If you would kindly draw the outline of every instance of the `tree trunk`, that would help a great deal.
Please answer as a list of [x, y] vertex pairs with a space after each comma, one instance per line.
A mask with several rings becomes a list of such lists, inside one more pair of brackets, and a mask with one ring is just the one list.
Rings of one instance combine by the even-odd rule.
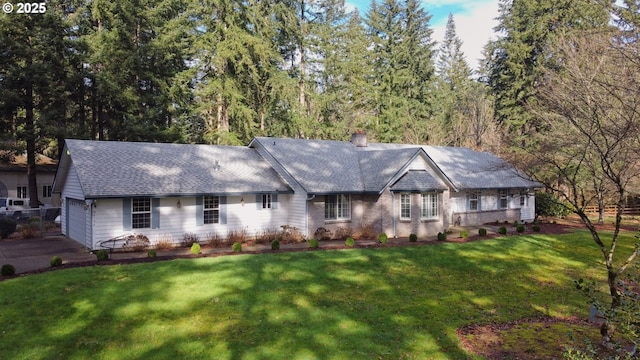
[[[32, 74], [26, 74], [25, 95], [25, 125], [27, 156], [27, 174], [28, 182], [29, 202], [30, 208], [36, 208], [39, 206], [38, 191], [36, 173], [36, 139], [34, 119], [34, 107], [33, 84]], [[26, 58], [26, 68], [28, 72], [32, 72], [32, 59], [30, 53]]]

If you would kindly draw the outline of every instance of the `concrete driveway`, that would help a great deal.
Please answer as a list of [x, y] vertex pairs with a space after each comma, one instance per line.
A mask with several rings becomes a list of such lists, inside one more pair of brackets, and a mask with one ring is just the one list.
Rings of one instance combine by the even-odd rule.
[[44, 268], [50, 268], [50, 261], [53, 256], [59, 256], [63, 259], [63, 263], [96, 260], [95, 254], [94, 256], [83, 246], [77, 242], [62, 236], [48, 236], [40, 239], [14, 240], [0, 239], [0, 266], [4, 264], [12, 264], [16, 269], [17, 274]]

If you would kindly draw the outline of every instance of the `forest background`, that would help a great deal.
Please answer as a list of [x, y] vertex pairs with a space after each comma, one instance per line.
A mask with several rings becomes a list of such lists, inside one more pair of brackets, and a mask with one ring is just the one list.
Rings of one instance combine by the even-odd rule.
[[342, 0], [216, 0], [204, 1], [182, 0], [53, 0], [45, 2], [46, 12], [26, 14], [0, 14], [0, 137], [7, 157], [19, 152], [44, 153], [57, 159], [65, 138], [245, 145], [255, 136], [269, 136], [345, 140], [354, 131], [366, 131], [370, 140], [469, 147], [499, 153], [537, 128], [528, 106], [535, 97], [543, 67], [554, 61], [553, 40], [568, 32], [615, 28], [635, 34], [638, 22], [637, 1], [616, 2], [600, 0], [500, 0], [497, 39], [487, 43], [481, 68], [474, 72], [464, 59], [453, 16], [449, 17], [443, 42], [437, 45], [432, 39], [431, 16], [418, 0], [373, 0], [364, 14], [348, 10]]

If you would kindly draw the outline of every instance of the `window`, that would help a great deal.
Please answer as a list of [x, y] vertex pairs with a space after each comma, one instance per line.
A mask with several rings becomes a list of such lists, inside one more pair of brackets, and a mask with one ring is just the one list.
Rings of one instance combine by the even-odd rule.
[[204, 196], [203, 202], [204, 220], [204, 224], [218, 224], [220, 221], [220, 198], [216, 196]]
[[480, 193], [478, 192], [473, 192], [469, 194], [468, 195], [468, 210], [471, 211], [478, 211], [480, 208]]
[[271, 194], [263, 194], [262, 197], [262, 208], [264, 209], [268, 209], [272, 208], [272, 199]]
[[52, 187], [49, 185], [44, 185], [43, 184], [42, 189], [43, 198], [50, 198], [52, 193]]
[[17, 189], [17, 198], [27, 198], [27, 186], [18, 186]]
[[520, 202], [519, 202], [521, 207], [526, 207], [527, 205], [527, 198], [526, 194], [520, 194]]
[[421, 195], [422, 201], [421, 218], [426, 219], [432, 219], [438, 217], [438, 193], [426, 193]]
[[350, 195], [346, 194], [340, 194], [336, 195], [325, 195], [325, 220], [350, 219]]
[[499, 200], [498, 204], [500, 209], [504, 209], [508, 208], [508, 191], [506, 190], [502, 190], [500, 191], [499, 192]]
[[411, 219], [411, 194], [401, 194], [400, 197], [400, 219], [405, 220]]
[[132, 222], [131, 224], [133, 229], [150, 228], [151, 226], [151, 198], [133, 198], [132, 201]]

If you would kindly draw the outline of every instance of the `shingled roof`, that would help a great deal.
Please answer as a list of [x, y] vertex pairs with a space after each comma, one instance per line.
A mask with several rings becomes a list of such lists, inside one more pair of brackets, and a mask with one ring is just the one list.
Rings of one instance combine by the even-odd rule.
[[67, 155], [62, 158], [60, 166], [69, 166], [72, 162], [86, 198], [122, 197], [131, 196], [156, 196], [261, 193], [288, 193], [293, 191], [288, 185], [255, 150], [245, 147], [179, 144], [70, 140], [65, 140]]

